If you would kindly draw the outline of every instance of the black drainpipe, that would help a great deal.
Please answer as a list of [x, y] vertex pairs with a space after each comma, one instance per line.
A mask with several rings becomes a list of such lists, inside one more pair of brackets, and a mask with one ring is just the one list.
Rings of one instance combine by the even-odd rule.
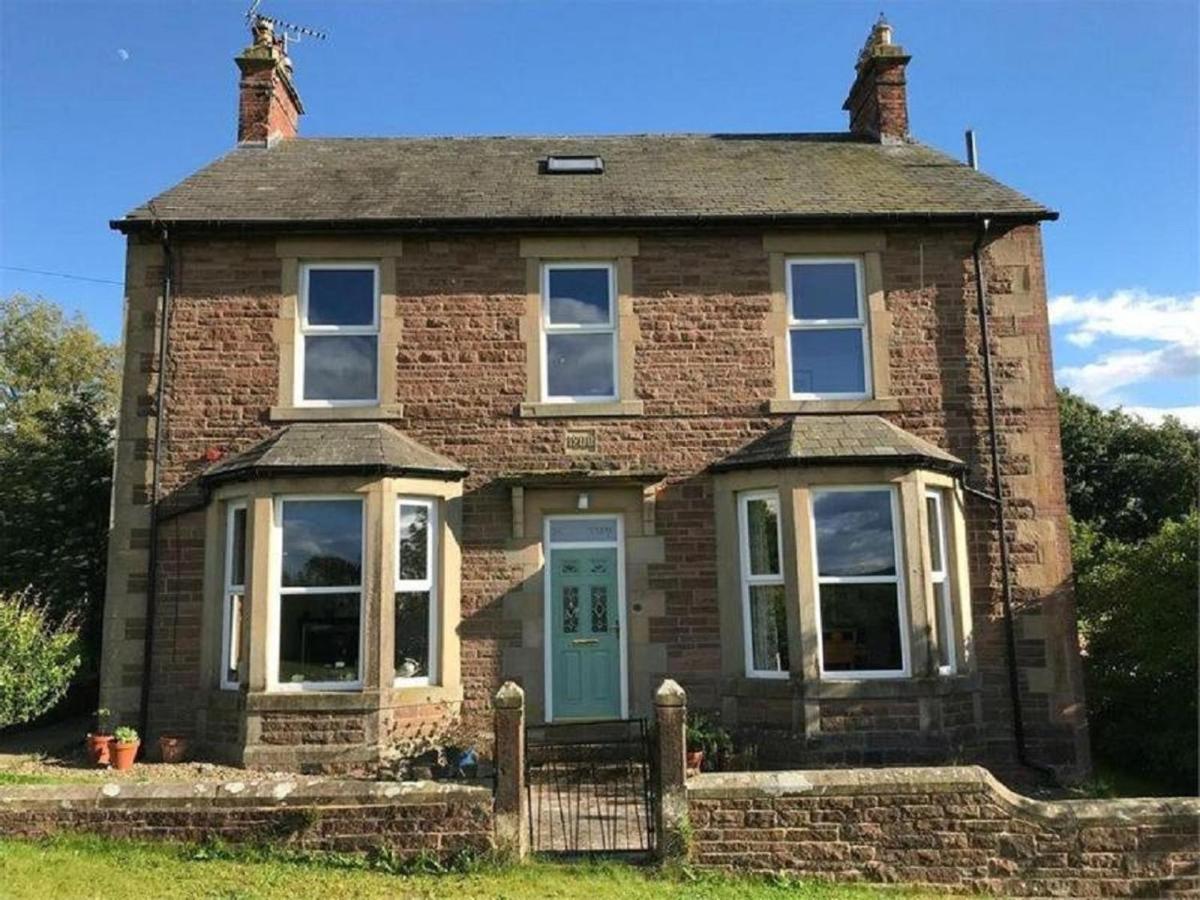
[[[982, 217], [972, 251], [983, 356], [983, 363], [993, 495], [969, 488], [969, 492], [990, 502], [995, 511], [1001, 561], [1002, 599], [1010, 699], [1012, 708], [1013, 730], [1018, 762], [1022, 765], [1058, 780], [1053, 769], [1032, 761], [1027, 751], [1017, 663], [1017, 652], [1013, 609], [1011, 568], [1007, 535], [1007, 520], [998, 441], [987, 306], [986, 282], [983, 271], [982, 247], [990, 229], [990, 220]], [[968, 130], [969, 157], [974, 167], [975, 157], [974, 134]]]
[[159, 376], [155, 400], [155, 431], [149, 504], [149, 547], [147, 567], [147, 592], [139, 721], [139, 731], [144, 741], [148, 736], [150, 687], [155, 618], [158, 590], [157, 567], [158, 563], [159, 494], [167, 415], [167, 392], [169, 373], [167, 358], [171, 308], [173, 258], [168, 230], [163, 226], [161, 232], [163, 259], [162, 297], [158, 349]]

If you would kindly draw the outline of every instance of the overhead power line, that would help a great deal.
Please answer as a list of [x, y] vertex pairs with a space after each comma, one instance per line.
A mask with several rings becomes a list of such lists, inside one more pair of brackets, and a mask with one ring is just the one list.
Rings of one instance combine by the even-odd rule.
[[44, 270], [14, 266], [0, 265], [0, 269], [40, 275], [56, 277], [80, 281], [106, 284], [122, 286], [123, 282], [112, 280]]

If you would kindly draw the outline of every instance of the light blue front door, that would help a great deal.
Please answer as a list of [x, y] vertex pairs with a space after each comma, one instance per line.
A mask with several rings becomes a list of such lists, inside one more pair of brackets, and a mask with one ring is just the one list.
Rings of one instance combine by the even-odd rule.
[[620, 681], [619, 602], [618, 555], [616, 547], [598, 548], [550, 548], [551, 633], [553, 718], [557, 720], [579, 718], [619, 718], [621, 710]]

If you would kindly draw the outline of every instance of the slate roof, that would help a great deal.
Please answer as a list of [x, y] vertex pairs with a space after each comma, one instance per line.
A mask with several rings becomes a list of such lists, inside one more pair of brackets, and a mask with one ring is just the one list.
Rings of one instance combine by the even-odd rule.
[[[209, 227], [296, 224], [434, 227], [541, 223], [552, 225], [628, 222], [682, 224], [720, 220], [772, 220], [780, 224], [849, 219], [958, 219], [983, 215], [1028, 220], [1055, 218], [1058, 214], [945, 154], [919, 143], [881, 144], [848, 134], [678, 135], [535, 137], [289, 139], [268, 147], [238, 147], [114, 223], [113, 227], [126, 231], [149, 225], [154, 218], [171, 224]], [[540, 164], [548, 155], [596, 154], [604, 158], [604, 174], [549, 175], [540, 173]]]
[[812, 465], [847, 464], [906, 464], [947, 471], [958, 471], [965, 468], [963, 461], [933, 444], [908, 433], [880, 416], [798, 415], [709, 467], [715, 471]]
[[214, 464], [202, 475], [206, 482], [240, 481], [300, 474], [350, 474], [404, 476], [420, 476], [449, 481], [462, 480], [469, 472], [454, 461], [428, 448], [392, 427], [381, 423], [295, 423], [287, 426], [247, 450]]

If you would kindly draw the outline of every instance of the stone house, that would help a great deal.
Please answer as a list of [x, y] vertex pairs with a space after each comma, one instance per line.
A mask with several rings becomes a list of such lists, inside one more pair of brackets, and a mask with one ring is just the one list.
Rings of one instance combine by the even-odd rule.
[[643, 717], [663, 676], [757, 747], [764, 765], [976, 760], [1086, 772], [1088, 761], [1040, 233], [1055, 212], [909, 136], [904, 52], [885, 23], [875, 25], [856, 62], [847, 133], [303, 140], [296, 132], [303, 109], [283, 44], [262, 19], [241, 55], [237, 148], [112, 224], [127, 237], [125, 358], [104, 633], [102, 701], [147, 732], [188, 734], [205, 755], [253, 766], [328, 768], [370, 763], [390, 742], [488, 713], [490, 695], [505, 678], [524, 685], [533, 722]]

